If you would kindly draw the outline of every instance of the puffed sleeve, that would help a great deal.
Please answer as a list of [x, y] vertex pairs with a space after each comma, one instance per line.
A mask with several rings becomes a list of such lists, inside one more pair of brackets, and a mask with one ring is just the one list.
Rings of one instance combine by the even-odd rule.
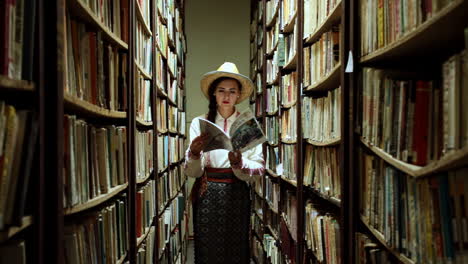
[[253, 177], [258, 177], [263, 175], [265, 170], [264, 165], [264, 160], [262, 150], [262, 145], [260, 144], [254, 148], [242, 153], [242, 162], [238, 165], [232, 168], [235, 175], [240, 179], [248, 182], [253, 180]]
[[[201, 153], [199, 157], [198, 157], [194, 155], [190, 152], [190, 145], [186, 151], [185, 158], [185, 173], [187, 176], [197, 178], [203, 175], [204, 167], [204, 161], [203, 152]], [[194, 118], [191, 123], [190, 128], [189, 134], [190, 136], [190, 144], [191, 144], [193, 140], [194, 139], [198, 136], [200, 135], [200, 131], [198, 118]]]

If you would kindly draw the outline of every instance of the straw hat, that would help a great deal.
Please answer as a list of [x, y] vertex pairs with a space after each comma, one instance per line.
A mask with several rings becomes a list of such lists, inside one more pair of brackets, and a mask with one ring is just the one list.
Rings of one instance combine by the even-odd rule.
[[251, 80], [247, 76], [240, 74], [235, 64], [230, 62], [224, 62], [216, 71], [212, 71], [204, 74], [201, 80], [201, 89], [204, 94], [209, 100], [209, 96], [208, 91], [210, 86], [212, 82], [221, 77], [228, 77], [233, 78], [239, 81], [242, 87], [241, 90], [241, 94], [235, 103], [237, 104], [241, 102], [251, 95], [252, 91], [254, 90], [254, 86]]

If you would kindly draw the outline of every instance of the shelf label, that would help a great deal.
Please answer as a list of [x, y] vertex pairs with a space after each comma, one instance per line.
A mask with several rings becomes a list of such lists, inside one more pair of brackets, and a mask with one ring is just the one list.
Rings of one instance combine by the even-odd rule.
[[347, 73], [352, 73], [353, 71], [353, 56], [351, 51], [349, 51], [348, 59], [345, 71]]

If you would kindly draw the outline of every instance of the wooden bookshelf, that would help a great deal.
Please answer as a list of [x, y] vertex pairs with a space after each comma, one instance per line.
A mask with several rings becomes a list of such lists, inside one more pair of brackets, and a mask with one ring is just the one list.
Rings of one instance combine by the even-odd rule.
[[468, 3], [463, 0], [455, 0], [433, 16], [411, 31], [399, 39], [388, 45], [360, 58], [360, 63], [371, 63], [383, 61], [399, 60], [406, 57], [426, 57], [432, 53], [431, 59], [436, 53], [450, 53], [454, 51], [446, 43], [459, 43], [460, 47], [463, 45], [463, 30], [468, 24], [466, 17], [466, 12], [468, 9]]
[[141, 9], [140, 5], [139, 5], [137, 0], [135, 6], [137, 17], [144, 29], [147, 35], [151, 35], [152, 37], [152, 33], [151, 28], [148, 23], [150, 22], [144, 19], [143, 12]]
[[297, 139], [295, 140], [281, 139], [281, 142], [285, 144], [296, 144], [297, 143]]
[[275, 173], [271, 170], [270, 169], [266, 169], [266, 171], [271, 177], [276, 178], [280, 178], [281, 176]]
[[269, 232], [275, 240], [278, 240], [278, 234], [274, 231], [270, 225], [266, 225], [266, 226], [269, 231]]
[[328, 91], [332, 90], [336, 88], [340, 85], [340, 78], [341, 78], [340, 74], [342, 69], [341, 68], [341, 63], [338, 63], [331, 71], [331, 72], [319, 80], [314, 84], [307, 87], [303, 90], [307, 92], [312, 91]]
[[63, 209], [64, 213], [64, 215], [70, 215], [78, 213], [98, 206], [102, 204], [116, 196], [128, 188], [128, 183], [126, 183], [121, 185], [113, 187], [114, 188], [109, 189], [108, 193], [104, 194], [102, 194], [99, 196], [89, 200], [86, 202], [82, 204], [69, 208], [65, 208]]
[[33, 217], [31, 216], [26, 216], [21, 219], [21, 223], [19, 226], [15, 226], [7, 227], [6, 230], [0, 231], [0, 243], [2, 243], [10, 239], [17, 234], [21, 232], [29, 227], [33, 225]]
[[328, 203], [332, 204], [337, 207], [341, 207], [341, 200], [335, 197], [330, 196], [321, 192], [310, 186], [305, 186], [304, 189], [310, 193], [322, 199], [322, 200], [326, 200]]
[[0, 91], [4, 90], [25, 91], [31, 92], [35, 90], [35, 86], [33, 82], [22, 80], [15, 80], [8, 77], [4, 75], [0, 75]]
[[380, 232], [369, 225], [365, 218], [366, 217], [361, 216], [361, 221], [364, 225], [372, 234], [379, 242], [382, 245], [386, 248], [388, 252], [389, 252], [395, 257], [402, 263], [407, 264], [415, 264], [415, 262], [408, 258], [391, 247], [388, 246], [385, 240], [385, 237]]
[[135, 59], [135, 65], [136, 65], [138, 70], [141, 74], [146, 80], [152, 80], [152, 75], [146, 71], [144, 69]]
[[277, 209], [273, 208], [273, 206], [270, 202], [266, 201], [267, 204], [270, 211], [271, 210], [273, 212], [277, 214], [279, 213]]
[[295, 187], [297, 187], [297, 181], [293, 180], [291, 180], [283, 176], [280, 176], [281, 179], [286, 182]]
[[138, 249], [141, 245], [146, 239], [150, 232], [151, 228], [151, 226], [154, 224], [151, 224], [150, 227], [146, 227], [145, 230], [144, 234], [141, 235], [143, 236], [138, 237], [137, 240], [137, 247]]
[[277, 42], [279, 42], [277, 39], [277, 41], [272, 49], [268, 51], [267, 52], [265, 55], [267, 59], [272, 59], [274, 55], [274, 54], [277, 49], [279, 43]]
[[330, 140], [319, 142], [321, 141], [317, 141], [310, 139], [306, 139], [306, 142], [309, 144], [314, 146], [325, 147], [339, 145], [341, 142], [341, 138], [338, 138]]
[[374, 153], [391, 165], [400, 170], [413, 177], [419, 178], [422, 177], [429, 176], [438, 172], [462, 167], [468, 165], [468, 146], [463, 148], [459, 150], [455, 150], [446, 154], [439, 160], [431, 162], [427, 165], [423, 167], [407, 163], [397, 159], [392, 156], [380, 148], [379, 148], [368, 143], [363, 139], [361, 139], [362, 144], [363, 144]]
[[285, 109], [289, 109], [296, 105], [297, 101], [297, 99], [293, 101], [286, 104], [282, 104], [281, 107], [281, 108]]
[[308, 37], [306, 38], [305, 43], [306, 44], [311, 44], [315, 42], [320, 38], [322, 34], [329, 30], [332, 26], [336, 24], [341, 20], [343, 7], [342, 2], [344, 0], [341, 0], [334, 8], [330, 13], [326, 19], [319, 25], [318, 25], [316, 30]]
[[110, 118], [119, 119], [123, 119], [127, 117], [127, 113], [119, 111], [114, 111], [102, 108], [89, 102], [67, 94], [65, 92], [64, 97], [64, 101], [65, 107], [82, 113], [96, 117]]
[[119, 37], [115, 34], [95, 15], [91, 9], [79, 0], [68, 0], [70, 5], [69, 10], [80, 18], [80, 20], [85, 21], [89, 24], [99, 29], [103, 34], [103, 38], [120, 48], [124, 50], [128, 50], [128, 44], [126, 43]]
[[294, 14], [289, 21], [285, 24], [283, 28], [282, 33], [284, 33], [284, 34], [293, 32], [295, 26], [297, 15], [297, 9]]

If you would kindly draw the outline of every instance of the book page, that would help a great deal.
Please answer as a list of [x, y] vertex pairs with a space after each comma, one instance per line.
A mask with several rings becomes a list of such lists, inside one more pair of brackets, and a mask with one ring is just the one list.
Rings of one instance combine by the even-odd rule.
[[199, 118], [200, 130], [201, 134], [206, 132], [209, 136], [208, 142], [203, 151], [206, 152], [217, 149], [225, 149], [230, 151], [233, 150], [229, 136], [218, 126], [210, 121], [205, 119]]
[[233, 149], [242, 152], [265, 142], [266, 138], [252, 112], [249, 109], [240, 115], [232, 125], [230, 129], [231, 141]]

